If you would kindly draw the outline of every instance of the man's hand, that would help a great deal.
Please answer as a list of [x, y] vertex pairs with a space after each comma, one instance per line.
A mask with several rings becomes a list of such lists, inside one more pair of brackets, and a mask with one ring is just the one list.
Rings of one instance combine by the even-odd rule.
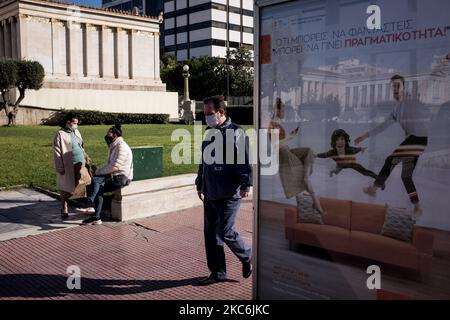
[[361, 136], [355, 139], [355, 144], [357, 145], [367, 138], [370, 135], [367, 132], [365, 133]]
[[248, 197], [249, 194], [250, 193], [244, 190], [240, 190], [240, 195], [243, 199], [244, 198]]
[[203, 201], [203, 195], [201, 191], [198, 191], [197, 193], [200, 200]]

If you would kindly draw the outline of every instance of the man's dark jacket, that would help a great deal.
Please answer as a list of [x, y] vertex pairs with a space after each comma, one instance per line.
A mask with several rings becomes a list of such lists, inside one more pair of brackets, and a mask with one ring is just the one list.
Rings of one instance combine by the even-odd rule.
[[[206, 199], [211, 200], [217, 200], [231, 198], [240, 198], [239, 191], [248, 191], [252, 185], [252, 168], [249, 162], [249, 141], [243, 129], [231, 121], [228, 116], [226, 120], [223, 124], [216, 128], [207, 127], [206, 131], [207, 137], [202, 144], [202, 157], [200, 165], [199, 163], [198, 175], [195, 182], [197, 191], [201, 191]], [[221, 145], [218, 143], [208, 148], [207, 155], [216, 156], [214, 162], [204, 160], [205, 149], [215, 141], [214, 135], [222, 136], [223, 142]], [[227, 163], [227, 150], [234, 150], [234, 156], [231, 163]], [[220, 150], [222, 150], [222, 156], [220, 156]], [[211, 136], [210, 140], [207, 135]]]

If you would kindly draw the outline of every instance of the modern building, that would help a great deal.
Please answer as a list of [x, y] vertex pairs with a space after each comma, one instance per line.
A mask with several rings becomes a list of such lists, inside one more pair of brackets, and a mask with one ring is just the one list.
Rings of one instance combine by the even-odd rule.
[[[117, 10], [121, 12], [130, 12], [136, 15], [147, 16], [158, 16], [162, 22], [162, 15], [164, 8], [164, 0], [102, 0], [102, 7], [112, 10]], [[160, 26], [160, 48], [164, 48], [164, 28], [162, 24]]]
[[179, 60], [183, 60], [199, 56], [210, 56], [225, 57], [227, 48], [231, 48], [246, 47], [253, 51], [253, 0], [164, 0], [164, 51], [175, 56]]
[[163, 11], [164, 7], [164, 0], [102, 0], [102, 7], [112, 9], [123, 11], [133, 11], [134, 8], [139, 8], [139, 15], [154, 16], [158, 16]]
[[27, 59], [39, 61], [45, 69], [45, 78], [43, 87], [37, 91], [28, 91], [21, 105], [52, 109], [71, 108], [96, 110], [113, 112], [142, 113], [166, 113], [173, 117], [178, 117], [178, 100], [177, 93], [168, 93], [160, 78], [159, 21], [157, 17], [146, 17], [114, 12], [104, 9], [70, 5], [66, 3], [43, 0], [1, 0], [0, 5], [0, 59]]

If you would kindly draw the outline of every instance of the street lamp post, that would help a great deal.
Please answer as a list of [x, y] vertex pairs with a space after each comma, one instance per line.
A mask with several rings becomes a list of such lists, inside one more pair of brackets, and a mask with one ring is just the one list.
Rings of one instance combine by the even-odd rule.
[[189, 94], [189, 79], [190, 75], [189, 71], [189, 67], [188, 65], [184, 65], [182, 74], [184, 78], [184, 92], [183, 101], [190, 101]]
[[190, 124], [194, 122], [194, 114], [192, 110], [193, 106], [195, 111], [195, 101], [191, 101], [189, 95], [189, 79], [190, 75], [189, 71], [189, 67], [188, 65], [184, 65], [182, 71], [182, 75], [184, 79], [184, 92], [182, 101], [179, 110], [179, 115], [180, 121], [185, 123]]

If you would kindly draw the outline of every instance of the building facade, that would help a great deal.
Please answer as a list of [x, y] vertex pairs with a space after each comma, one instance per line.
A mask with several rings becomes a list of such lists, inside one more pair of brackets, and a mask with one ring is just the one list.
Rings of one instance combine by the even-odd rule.
[[177, 117], [177, 94], [167, 92], [160, 78], [159, 67], [159, 22], [157, 17], [145, 17], [113, 12], [103, 9], [78, 6], [44, 0], [0, 0], [0, 59], [27, 59], [39, 61], [43, 65], [45, 72], [45, 81], [41, 90], [27, 92], [23, 105], [55, 109], [67, 108], [90, 109], [113, 112], [152, 113], [168, 113], [172, 117]]
[[124, 11], [133, 11], [134, 8], [139, 8], [139, 15], [154, 16], [158, 16], [163, 11], [164, 7], [164, 0], [102, 0], [102, 7], [112, 9]]
[[[113, 10], [117, 10], [125, 12], [130, 12], [143, 16], [160, 16], [164, 9], [164, 0], [102, 0], [102, 7]], [[160, 26], [160, 48], [164, 48], [164, 30], [163, 26]]]
[[184, 60], [192, 57], [205, 56], [225, 57], [228, 48], [246, 47], [253, 51], [253, 0], [164, 0], [164, 31], [165, 35], [164, 48], [165, 53], [173, 54], [179, 60]]
[[450, 66], [442, 65], [443, 56], [434, 56], [427, 72], [412, 74], [405, 74], [398, 70], [391, 68], [385, 68], [363, 63], [358, 59], [343, 60], [336, 64], [319, 66], [318, 68], [302, 68], [298, 76], [298, 86], [283, 95], [279, 92], [287, 101], [296, 106], [307, 104], [318, 104], [329, 105], [332, 100], [338, 102], [342, 112], [350, 110], [363, 110], [379, 104], [395, 102], [391, 90], [391, 77], [396, 74], [401, 74], [405, 79], [405, 91], [412, 97], [431, 107], [440, 105], [450, 100]]

